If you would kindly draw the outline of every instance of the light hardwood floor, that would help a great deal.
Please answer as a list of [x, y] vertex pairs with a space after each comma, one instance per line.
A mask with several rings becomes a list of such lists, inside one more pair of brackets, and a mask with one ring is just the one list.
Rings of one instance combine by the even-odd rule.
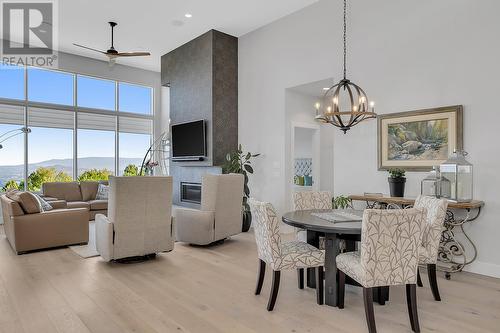
[[[267, 312], [266, 307], [271, 275], [268, 271], [261, 296], [253, 296], [257, 270], [256, 247], [252, 233], [241, 234], [221, 245], [208, 248], [193, 247], [177, 243], [173, 252], [160, 255], [154, 260], [138, 264], [109, 264], [99, 258], [83, 259], [67, 248], [16, 256], [4, 236], [0, 226], [0, 332], [204, 332], [366, 332], [361, 290], [347, 286], [345, 310], [316, 305], [314, 291], [310, 289], [298, 290], [295, 271], [285, 272], [282, 276], [281, 288], [274, 312]], [[424, 288], [418, 288], [419, 313], [422, 332], [500, 332], [500, 280], [466, 273], [453, 275], [452, 281], [445, 281], [441, 273], [439, 281], [443, 302], [434, 302], [424, 271]], [[378, 332], [411, 332], [403, 288], [391, 288], [391, 300], [384, 306], [374, 305]]]

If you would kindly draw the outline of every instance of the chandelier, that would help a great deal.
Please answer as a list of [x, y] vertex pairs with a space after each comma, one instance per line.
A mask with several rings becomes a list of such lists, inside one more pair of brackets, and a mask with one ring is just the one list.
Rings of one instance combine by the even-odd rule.
[[356, 125], [365, 119], [376, 118], [376, 114], [374, 111], [374, 101], [369, 102], [367, 95], [361, 87], [347, 79], [346, 74], [346, 57], [347, 59], [346, 34], [347, 27], [346, 20], [346, 0], [344, 0], [343, 23], [343, 79], [338, 83], [327, 90], [323, 98], [323, 106], [319, 101], [315, 105], [316, 113], [315, 120], [324, 123], [329, 123], [339, 128], [345, 133], [352, 127]]

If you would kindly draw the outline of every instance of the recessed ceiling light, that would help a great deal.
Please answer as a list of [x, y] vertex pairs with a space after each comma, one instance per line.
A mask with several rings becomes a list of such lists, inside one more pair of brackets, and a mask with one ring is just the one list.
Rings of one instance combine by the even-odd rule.
[[330, 89], [331, 88], [325, 87], [322, 89], [325, 91]]
[[184, 16], [187, 18], [192, 18], [192, 14], [188, 13], [187, 12]]

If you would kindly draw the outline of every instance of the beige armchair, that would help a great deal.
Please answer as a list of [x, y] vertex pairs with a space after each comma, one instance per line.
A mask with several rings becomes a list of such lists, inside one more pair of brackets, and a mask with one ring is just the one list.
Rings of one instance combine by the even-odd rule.
[[101, 257], [107, 261], [138, 256], [144, 256], [161, 252], [173, 251], [174, 246], [172, 210], [172, 177], [110, 177], [109, 182], [110, 186], [109, 195], [108, 217], [101, 214], [96, 215], [96, 247]]
[[233, 235], [239, 234], [242, 230], [242, 207], [244, 176], [240, 174], [231, 174], [219, 175], [205, 174], [202, 180], [202, 186], [201, 209], [177, 208], [173, 209], [176, 222], [176, 240], [197, 245], [207, 245], [226, 238]]

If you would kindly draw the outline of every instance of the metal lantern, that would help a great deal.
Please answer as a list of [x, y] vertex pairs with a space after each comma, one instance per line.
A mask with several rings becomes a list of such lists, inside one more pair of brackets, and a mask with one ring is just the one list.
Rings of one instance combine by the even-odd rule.
[[441, 179], [438, 168], [437, 167], [433, 167], [433, 169], [426, 178], [424, 178], [421, 182], [421, 194], [427, 196], [433, 196], [439, 198], [441, 195]]
[[454, 151], [453, 153], [447, 161], [440, 165], [441, 183], [441, 196], [450, 200], [458, 202], [470, 202], [473, 197], [473, 165], [464, 158], [468, 155], [465, 151]]

